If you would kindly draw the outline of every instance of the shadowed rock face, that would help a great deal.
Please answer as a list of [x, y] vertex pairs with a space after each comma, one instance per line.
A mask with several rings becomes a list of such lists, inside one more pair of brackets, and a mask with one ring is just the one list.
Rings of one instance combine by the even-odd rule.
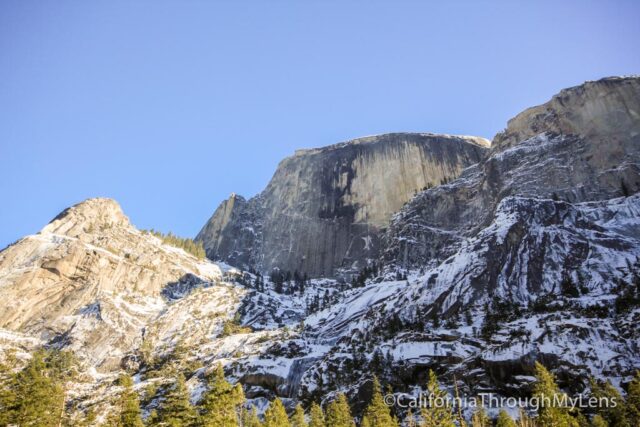
[[457, 242], [474, 235], [493, 221], [499, 202], [508, 197], [544, 198], [576, 203], [603, 200], [636, 193], [640, 188], [640, 77], [608, 78], [563, 90], [546, 103], [526, 110], [509, 121], [508, 127], [494, 138], [489, 154], [477, 165], [464, 171], [460, 178], [449, 184], [420, 193], [395, 216], [386, 235], [385, 260], [407, 266], [416, 266], [441, 261], [457, 251]]
[[198, 235], [197, 240], [202, 241], [210, 258], [225, 261], [240, 267], [253, 267], [266, 272], [275, 267], [285, 270], [304, 272], [312, 276], [331, 276], [340, 268], [358, 268], [364, 260], [377, 258], [379, 251], [379, 236], [391, 218], [417, 191], [455, 179], [466, 168], [480, 161], [487, 151], [488, 141], [480, 138], [425, 134], [387, 134], [363, 138], [319, 149], [301, 150], [281, 162], [267, 188], [258, 196], [247, 201], [235, 195], [223, 202]]
[[[627, 383], [640, 365], [640, 298], [636, 298], [640, 274], [640, 78], [611, 78], [564, 90], [547, 103], [520, 113], [487, 151], [481, 140], [433, 135], [397, 134], [366, 138], [321, 149], [301, 151], [282, 162], [267, 189], [250, 201], [235, 195], [221, 205], [200, 234], [212, 256], [240, 266], [282, 267], [319, 274], [375, 256], [381, 243], [386, 264], [361, 287], [351, 287], [331, 278], [313, 279], [294, 292], [281, 293], [268, 278], [259, 286], [255, 276], [199, 260], [151, 235], [136, 230], [112, 199], [91, 199], [65, 210], [38, 234], [24, 238], [0, 252], [0, 359], [10, 351], [26, 352], [43, 344], [71, 350], [99, 374], [82, 375], [70, 388], [68, 407], [107, 416], [122, 389], [113, 381], [122, 367], [139, 377], [138, 391], [174, 380], [170, 369], [147, 369], [144, 359], [163, 360], [180, 348], [190, 361], [210, 367], [227, 362], [227, 375], [245, 385], [245, 395], [258, 403], [278, 396], [306, 402], [343, 391], [357, 412], [370, 394], [370, 375], [379, 373], [399, 393], [408, 393], [425, 384], [429, 369], [436, 370], [444, 386], [463, 395], [492, 392], [521, 397], [530, 391], [534, 360], [554, 370], [561, 386], [572, 392], [584, 392], [588, 376], [611, 380], [617, 386]], [[189, 379], [194, 398], [206, 385], [205, 367]], [[245, 326], [228, 335], [224, 328], [239, 322]], [[430, 184], [437, 185], [413, 196], [414, 191]], [[157, 408], [149, 401], [143, 412]]]

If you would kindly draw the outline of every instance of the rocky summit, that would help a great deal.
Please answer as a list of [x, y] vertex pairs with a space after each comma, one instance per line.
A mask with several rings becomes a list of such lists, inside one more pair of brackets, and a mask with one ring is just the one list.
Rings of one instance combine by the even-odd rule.
[[[118, 407], [123, 385], [114, 380], [124, 371], [133, 376], [144, 418], [151, 421], [176, 389], [185, 386], [192, 403], [202, 402], [220, 366], [229, 380], [240, 385], [247, 401], [261, 413], [277, 397], [291, 413], [295, 404], [329, 403], [342, 391], [358, 421], [370, 399], [374, 374], [395, 397], [417, 396], [426, 389], [430, 369], [437, 373], [445, 393], [469, 395], [490, 392], [513, 398], [531, 394], [538, 361], [555, 373], [559, 386], [571, 394], [594, 388], [590, 378], [607, 379], [624, 395], [640, 361], [640, 77], [618, 77], [599, 80], [561, 91], [548, 102], [518, 114], [490, 143], [482, 138], [427, 134], [397, 133], [362, 138], [322, 148], [299, 151], [282, 161], [264, 191], [249, 200], [235, 194], [221, 204], [197, 236], [209, 260], [188, 249], [195, 243], [136, 229], [113, 199], [91, 199], [65, 210], [35, 235], [25, 237], [0, 252], [0, 356], [19, 370], [39, 347], [70, 351], [77, 359], [79, 374], [67, 383], [63, 404], [69, 420], [94, 424], [107, 423]], [[393, 414], [403, 421], [408, 412], [396, 407]]]
[[257, 196], [248, 200], [234, 194], [220, 205], [195, 239], [203, 242], [209, 258], [230, 263], [239, 267], [267, 272], [275, 268], [306, 273], [312, 277], [334, 276], [338, 269], [351, 270], [363, 268], [369, 260], [376, 259], [380, 252], [380, 236], [394, 214], [418, 192], [453, 180], [466, 168], [479, 162], [487, 153], [490, 142], [482, 138], [427, 134], [396, 133], [367, 137], [318, 149], [301, 150], [281, 162], [266, 189]]

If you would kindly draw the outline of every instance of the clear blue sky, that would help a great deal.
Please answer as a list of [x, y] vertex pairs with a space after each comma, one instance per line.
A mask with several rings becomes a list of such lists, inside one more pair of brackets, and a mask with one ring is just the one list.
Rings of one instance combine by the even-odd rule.
[[322, 146], [360, 136], [391, 131], [423, 131], [492, 136], [523, 108], [544, 102], [561, 88], [606, 76], [640, 73], [640, 3], [636, 1], [500, 1], [383, 2], [361, 1], [46, 1], [4, 0], [0, 8], [0, 248], [25, 234], [36, 232], [63, 208], [89, 197], [104, 196], [116, 198], [136, 225], [194, 236], [219, 203], [233, 191], [250, 197], [264, 188], [279, 161], [297, 148]]

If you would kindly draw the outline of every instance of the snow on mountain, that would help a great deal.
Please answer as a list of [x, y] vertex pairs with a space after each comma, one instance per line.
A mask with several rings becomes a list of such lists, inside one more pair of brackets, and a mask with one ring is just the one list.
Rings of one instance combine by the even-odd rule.
[[[541, 361], [557, 373], [562, 387], [581, 392], [589, 375], [609, 379], [623, 385], [640, 365], [640, 306], [627, 296], [640, 294], [640, 172], [640, 78], [612, 78], [566, 89], [547, 103], [521, 113], [488, 145], [480, 140], [425, 134], [391, 134], [300, 153], [284, 161], [264, 194], [248, 201], [236, 195], [221, 205], [200, 234], [210, 253], [230, 263], [204, 261], [133, 227], [114, 200], [93, 198], [64, 211], [37, 234], [23, 238], [0, 253], [0, 357], [15, 353], [23, 361], [39, 345], [72, 350], [82, 362], [82, 373], [69, 396], [81, 411], [91, 406], [104, 418], [118, 389], [113, 381], [123, 369], [133, 374], [147, 414], [157, 406], [158, 398], [146, 400], [146, 390], [171, 381], [167, 373], [179, 363], [195, 401], [204, 392], [206, 374], [220, 362], [231, 380], [242, 383], [248, 399], [262, 409], [277, 395], [288, 404], [330, 399], [337, 391], [346, 391], [357, 413], [367, 400], [371, 376], [376, 374], [399, 394], [414, 395], [425, 387], [428, 369], [435, 369], [447, 389], [455, 383], [465, 395], [491, 390], [504, 395], [522, 395], [530, 388], [534, 361]], [[323, 201], [317, 201], [316, 184], [322, 187]], [[392, 167], [404, 167], [402, 173], [386, 172]], [[291, 232], [311, 226], [309, 234]], [[405, 181], [401, 194], [390, 195]]]

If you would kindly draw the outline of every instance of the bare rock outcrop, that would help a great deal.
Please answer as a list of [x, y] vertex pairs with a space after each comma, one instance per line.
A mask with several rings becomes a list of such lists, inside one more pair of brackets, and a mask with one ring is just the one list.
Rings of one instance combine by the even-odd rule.
[[367, 137], [318, 149], [301, 150], [281, 162], [266, 189], [258, 196], [247, 201], [235, 195], [221, 204], [197, 237], [204, 245], [210, 258], [225, 261], [237, 266], [267, 271], [276, 268], [308, 274], [312, 276], [332, 276], [338, 268], [360, 268], [365, 260], [377, 258], [380, 247], [379, 237], [392, 215], [418, 191], [453, 180], [466, 168], [480, 161], [485, 156], [489, 143], [482, 138], [427, 134], [398, 133]]
[[393, 219], [386, 236], [385, 260], [407, 266], [428, 264], [446, 258], [457, 250], [456, 242], [473, 235], [491, 223], [500, 201], [507, 197], [546, 198], [574, 203], [603, 200], [635, 193], [640, 187], [640, 77], [604, 79], [561, 91], [547, 103], [527, 110], [510, 120], [507, 129], [495, 136], [488, 156], [477, 165], [464, 171], [460, 178], [448, 184], [422, 192], [410, 201]]
[[[334, 277], [305, 279], [299, 275], [283, 285], [261, 276], [198, 259], [133, 227], [114, 200], [92, 199], [65, 210], [38, 234], [23, 238], [0, 253], [0, 360], [9, 350], [23, 357], [43, 344], [75, 351], [92, 371], [85, 389], [75, 384], [69, 407], [91, 409], [102, 399], [101, 415], [108, 413], [117, 370], [126, 369], [136, 374], [138, 389], [173, 381], [168, 371], [145, 361], [183, 360], [190, 365], [193, 399], [203, 391], [206, 370], [222, 362], [230, 379], [243, 383], [247, 397], [259, 407], [276, 396], [309, 403], [344, 391], [358, 409], [375, 373], [400, 396], [416, 395], [426, 383], [429, 369], [436, 369], [444, 387], [468, 395], [490, 391], [511, 397], [530, 392], [534, 361], [541, 361], [558, 375], [559, 384], [572, 392], [583, 392], [589, 376], [610, 379], [616, 387], [625, 384], [640, 365], [640, 133], [640, 78], [606, 78], [562, 91], [545, 104], [519, 114], [488, 148], [486, 140], [426, 134], [394, 134], [369, 137], [319, 149], [303, 150], [282, 161], [268, 187], [249, 201], [235, 194], [221, 205], [197, 237], [205, 244], [209, 256], [242, 267], [267, 271], [274, 267], [317, 276], [358, 268], [371, 258], [385, 261], [351, 284]], [[145, 413], [155, 409], [153, 402], [145, 402]]]
[[196, 278], [199, 283], [217, 282], [223, 274], [215, 264], [201, 261], [181, 250], [165, 245], [156, 237], [139, 231], [133, 227], [116, 202], [109, 199], [90, 199], [64, 211], [37, 234], [23, 238], [0, 253], [0, 328], [36, 336], [44, 341], [77, 349], [97, 365], [111, 366], [119, 364], [119, 356], [140, 343], [145, 324], [156, 317], [164, 307], [162, 291], [173, 283], [178, 283], [186, 277]]

